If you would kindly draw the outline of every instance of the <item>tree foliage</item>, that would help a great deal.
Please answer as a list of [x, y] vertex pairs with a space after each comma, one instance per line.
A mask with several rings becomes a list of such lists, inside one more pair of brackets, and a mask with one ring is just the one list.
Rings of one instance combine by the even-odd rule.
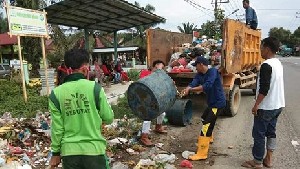
[[181, 26], [177, 26], [178, 30], [182, 33], [188, 34], [192, 34], [194, 30], [198, 29], [197, 28], [197, 25], [194, 25], [194, 23], [190, 23], [189, 22], [185, 23], [182, 23], [182, 28]]
[[292, 47], [299, 46], [300, 44], [300, 27], [297, 28], [293, 33], [289, 30], [282, 27], [272, 27], [269, 32], [269, 36], [275, 37], [280, 40], [281, 43], [288, 46], [294, 48]]
[[[38, 76], [38, 71], [40, 63], [40, 60], [42, 56], [42, 51], [41, 42], [40, 38], [26, 37], [22, 37], [21, 40], [21, 44], [23, 48], [23, 53], [25, 58], [28, 62], [32, 64], [32, 70], [31, 72], [33, 76]], [[16, 0], [16, 6], [24, 8], [37, 10], [46, 6], [46, 5], [45, 1], [41, 0]]]
[[273, 28], [271, 28], [269, 32], [269, 36], [274, 37], [275, 37], [280, 40], [282, 44], [289, 45], [291, 45], [291, 38], [292, 34], [290, 30], [285, 29], [282, 27], [279, 28], [275, 27]]
[[0, 33], [3, 33], [8, 32], [8, 25], [7, 20], [8, 19], [4, 18], [3, 13], [0, 13]]
[[[146, 55], [146, 30], [150, 28], [152, 28], [158, 25], [160, 23], [152, 23], [154, 24], [142, 25], [135, 27], [136, 38], [134, 38], [135, 43], [139, 46], [141, 50], [139, 51], [144, 51], [139, 53], [139, 58], [142, 63], [144, 62]], [[145, 10], [146, 11], [151, 12], [151, 13], [155, 12], [155, 7], [150, 4], [148, 4], [144, 7], [141, 7], [139, 3], [135, 1], [135, 6], [139, 7]], [[165, 23], [165, 20], [161, 22], [164, 23]]]
[[217, 39], [222, 38], [222, 27], [225, 19], [225, 15], [224, 13], [225, 11], [221, 9], [217, 9], [217, 13], [216, 14], [217, 18], [216, 21], [207, 21], [207, 22], [202, 24], [201, 27], [200, 31], [199, 29], [201, 35], [205, 35], [209, 37], [209, 38], [213, 38]]

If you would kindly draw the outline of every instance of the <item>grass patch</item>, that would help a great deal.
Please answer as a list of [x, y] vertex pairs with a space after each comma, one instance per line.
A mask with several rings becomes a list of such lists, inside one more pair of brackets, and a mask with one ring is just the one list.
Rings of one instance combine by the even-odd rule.
[[140, 71], [132, 69], [130, 69], [127, 73], [129, 78], [131, 81], [135, 81], [139, 80], [140, 72]]
[[131, 118], [136, 117], [133, 112], [130, 108], [128, 104], [127, 95], [126, 93], [124, 97], [119, 97], [116, 105], [111, 105], [113, 112], [114, 110], [114, 115], [115, 119], [120, 119], [124, 117], [126, 114], [127, 118]]
[[23, 93], [22, 86], [20, 83], [13, 81], [1, 80], [0, 83], [0, 115], [1, 115], [6, 112], [11, 112], [14, 118], [15, 117], [21, 117], [26, 118], [35, 117], [36, 113], [38, 110], [43, 111], [48, 111], [48, 97], [46, 96], [40, 96], [39, 94], [40, 88], [27, 86], [27, 89], [28, 101], [26, 104], [23, 97]]

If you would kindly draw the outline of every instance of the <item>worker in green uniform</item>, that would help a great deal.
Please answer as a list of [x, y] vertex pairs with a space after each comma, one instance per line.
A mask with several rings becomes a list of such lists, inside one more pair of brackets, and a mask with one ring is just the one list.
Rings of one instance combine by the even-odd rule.
[[105, 156], [106, 146], [106, 140], [101, 134], [101, 127], [103, 123], [108, 124], [112, 123], [114, 115], [103, 89], [99, 84], [86, 79], [89, 69], [89, 55], [87, 51], [82, 49], [73, 49], [67, 52], [66, 52], [64, 57], [65, 65], [72, 70], [72, 74], [65, 77], [63, 84], [53, 90], [50, 96], [49, 105], [52, 120], [51, 125], [51, 145], [52, 157], [49, 164], [53, 167], [56, 167], [62, 160], [64, 169], [105, 169], [109, 167]]

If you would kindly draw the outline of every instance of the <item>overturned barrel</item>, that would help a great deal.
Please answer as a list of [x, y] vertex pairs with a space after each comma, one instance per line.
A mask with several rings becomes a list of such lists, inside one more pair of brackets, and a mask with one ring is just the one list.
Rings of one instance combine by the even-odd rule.
[[185, 126], [191, 123], [192, 117], [192, 101], [188, 99], [177, 99], [172, 107], [166, 111], [166, 113], [169, 123], [176, 126]]
[[172, 79], [162, 70], [157, 70], [148, 76], [137, 81], [131, 84], [128, 89], [127, 96], [129, 107], [131, 108], [135, 115], [144, 120], [151, 120], [155, 118], [170, 108], [175, 102], [176, 98], [177, 91]]

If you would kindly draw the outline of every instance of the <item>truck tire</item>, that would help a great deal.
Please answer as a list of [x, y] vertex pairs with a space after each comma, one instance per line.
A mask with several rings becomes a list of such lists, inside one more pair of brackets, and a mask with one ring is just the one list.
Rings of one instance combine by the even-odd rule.
[[226, 115], [231, 117], [235, 116], [238, 112], [239, 107], [241, 99], [241, 93], [238, 85], [234, 85], [233, 89], [230, 91], [229, 95], [229, 99], [227, 103], [227, 107], [225, 113]]

